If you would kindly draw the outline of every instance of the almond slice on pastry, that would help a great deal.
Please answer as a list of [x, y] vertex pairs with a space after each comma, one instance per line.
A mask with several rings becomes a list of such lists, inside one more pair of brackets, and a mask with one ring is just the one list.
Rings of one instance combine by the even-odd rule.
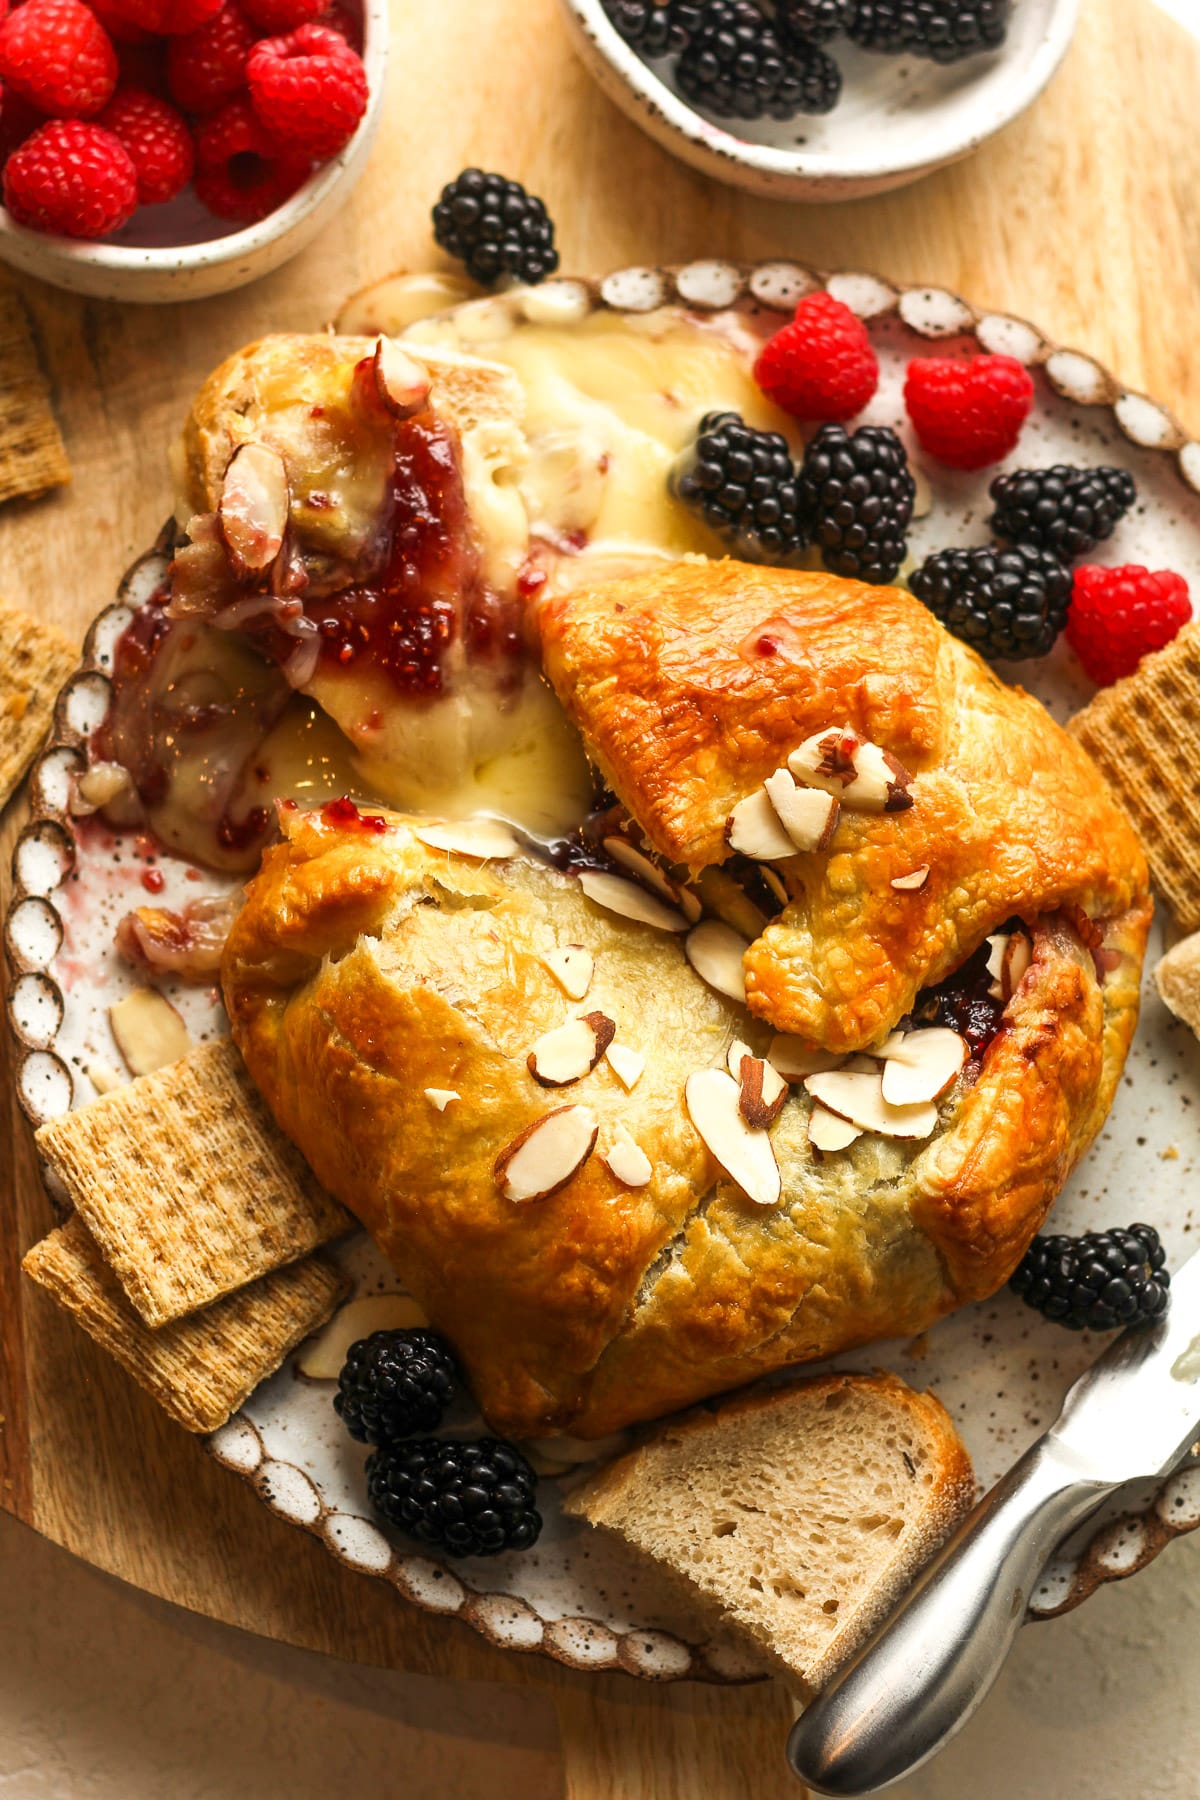
[[727, 1175], [759, 1206], [776, 1206], [781, 1194], [781, 1177], [768, 1133], [747, 1125], [740, 1109], [740, 1087], [726, 1071], [709, 1069], [690, 1075], [685, 1085], [685, 1097], [689, 1118], [710, 1152]]
[[495, 1162], [495, 1181], [504, 1198], [518, 1204], [549, 1198], [572, 1179], [590, 1156], [598, 1134], [598, 1120], [590, 1107], [570, 1104], [533, 1121], [500, 1155]]

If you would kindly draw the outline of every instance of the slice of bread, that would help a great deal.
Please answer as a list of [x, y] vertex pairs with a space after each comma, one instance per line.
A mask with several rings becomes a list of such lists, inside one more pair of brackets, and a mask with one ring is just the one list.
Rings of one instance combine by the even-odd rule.
[[1154, 979], [1161, 997], [1171, 1012], [1200, 1036], [1200, 931], [1183, 939], [1162, 957], [1154, 969]]
[[664, 1425], [653, 1438], [576, 1488], [564, 1505], [568, 1513], [610, 1530], [682, 1582], [703, 1613], [740, 1630], [805, 1699], [811, 1697], [884, 1616], [971, 1503], [975, 1484], [970, 1460], [944, 1408], [932, 1395], [915, 1392], [891, 1374], [833, 1375], [753, 1394]]

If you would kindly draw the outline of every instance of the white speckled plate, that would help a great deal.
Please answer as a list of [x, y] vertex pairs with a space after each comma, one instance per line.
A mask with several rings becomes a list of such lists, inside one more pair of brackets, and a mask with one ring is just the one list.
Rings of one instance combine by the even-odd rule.
[[[531, 1554], [443, 1564], [367, 1518], [360, 1448], [348, 1439], [329, 1404], [333, 1386], [299, 1377], [292, 1358], [209, 1443], [214, 1457], [249, 1481], [273, 1511], [317, 1534], [344, 1563], [387, 1579], [416, 1606], [461, 1617], [502, 1648], [543, 1651], [577, 1668], [622, 1669], [652, 1679], [740, 1680], [755, 1672], [731, 1643], [712, 1640], [667, 1592], [604, 1537], [562, 1520], [555, 1479], [540, 1483], [547, 1530]], [[872, 276], [850, 272], [824, 277], [790, 263], [741, 268], [715, 259], [671, 272], [629, 268], [596, 283], [564, 280], [494, 298], [458, 315], [474, 348], [528, 316], [568, 323], [597, 308], [641, 314], [673, 302], [710, 315], [731, 307], [786, 314], [800, 294], [823, 283], [866, 318], [884, 374], [866, 420], [901, 424], [900, 388], [905, 361], [931, 347], [978, 345], [1017, 356], [1035, 371], [1038, 400], [1018, 453], [1021, 464], [1115, 461], [1135, 472], [1140, 500], [1103, 551], [1104, 560], [1177, 568], [1200, 594], [1200, 450], [1159, 403], [1126, 390], [1086, 354], [1056, 347], [1024, 320], [978, 311], [942, 289], [896, 289]], [[32, 775], [32, 820], [17, 844], [6, 946], [13, 973], [8, 1016], [19, 1047], [17, 1087], [26, 1115], [38, 1122], [94, 1097], [89, 1066], [119, 1064], [106, 1009], [133, 981], [111, 949], [115, 919], [141, 897], [141, 864], [132, 838], [102, 845], [70, 816], [71, 775], [85, 764], [88, 740], [106, 713], [113, 646], [137, 602], [152, 592], [164, 566], [161, 549], [139, 563], [89, 634], [81, 667], [62, 690], [50, 743]], [[1072, 1232], [1145, 1218], [1159, 1227], [1173, 1264], [1194, 1243], [1191, 1189], [1200, 1159], [1200, 1045], [1167, 1014], [1148, 983], [1142, 1022], [1112, 1117], [1055, 1208], [1055, 1226]], [[882, 1344], [841, 1360], [840, 1367], [890, 1367], [914, 1384], [933, 1387], [952, 1410], [986, 1485], [1048, 1424], [1067, 1385], [1098, 1353], [1098, 1341], [1053, 1328], [1006, 1293], [964, 1309], [912, 1344]], [[1076, 1605], [1101, 1583], [1136, 1572], [1173, 1537], [1200, 1525], [1200, 1462], [1164, 1482], [1145, 1484], [1063, 1549], [1034, 1600], [1031, 1617], [1047, 1617]], [[913, 527], [913, 550], [984, 540], [987, 478], [925, 467], [935, 509]], [[1087, 687], [1062, 646], [1043, 664], [1021, 666], [1019, 675], [1063, 718], [1087, 696]], [[396, 1289], [394, 1275], [361, 1236], [340, 1252], [360, 1294]], [[199, 1038], [224, 1029], [215, 992], [167, 988]], [[198, 884], [182, 861], [160, 856], [167, 905], [222, 887], [208, 872]]]

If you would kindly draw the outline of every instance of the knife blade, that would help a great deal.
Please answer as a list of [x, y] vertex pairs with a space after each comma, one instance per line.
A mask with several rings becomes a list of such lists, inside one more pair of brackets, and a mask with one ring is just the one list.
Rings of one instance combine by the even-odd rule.
[[851, 1797], [873, 1793], [917, 1769], [966, 1723], [997, 1677], [1027, 1608], [1032, 1590], [1059, 1543], [1129, 1481], [1169, 1471], [1200, 1437], [1200, 1255], [1197, 1251], [1171, 1279], [1171, 1305], [1163, 1320], [1123, 1332], [1070, 1388], [1056, 1422], [980, 1502], [913, 1586], [894, 1614], [802, 1713], [789, 1737], [788, 1758], [793, 1771], [819, 1794]]

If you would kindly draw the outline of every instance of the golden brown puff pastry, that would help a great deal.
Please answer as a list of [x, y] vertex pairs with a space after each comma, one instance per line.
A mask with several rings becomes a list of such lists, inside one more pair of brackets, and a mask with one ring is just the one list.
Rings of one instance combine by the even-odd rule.
[[[817, 574], [698, 560], [555, 597], [540, 612], [545, 669], [605, 779], [662, 856], [694, 871], [726, 860], [728, 817], [807, 737], [845, 724], [898, 759], [913, 776], [909, 809], [872, 814], [843, 807], [831, 848], [777, 862], [790, 903], [749, 948], [744, 964], [750, 1009], [759, 1018], [830, 1049], [851, 1051], [873, 1044], [905, 1014], [918, 990], [941, 980], [1009, 917], [1081, 908], [1105, 940], [1136, 951], [1148, 922], [1148, 873], [1138, 840], [1086, 754], [1023, 689], [1009, 687], [908, 593]], [[897, 891], [890, 883], [927, 865], [930, 873], [918, 891]]]
[[[1036, 921], [1033, 959], [985, 1056], [942, 1097], [936, 1134], [921, 1144], [866, 1134], [841, 1155], [815, 1158], [806, 1135], [811, 1102], [799, 1087], [769, 1130], [784, 1193], [778, 1207], [755, 1206], [719, 1169], [687, 1115], [683, 1084], [695, 1070], [720, 1067], [735, 1035], [764, 1048], [767, 1032], [700, 982], [675, 936], [613, 916], [588, 900], [577, 879], [525, 854], [489, 863], [423, 847], [409, 822], [393, 814], [383, 828], [285, 809], [286, 842], [268, 852], [226, 946], [222, 982], [234, 1036], [269, 1107], [327, 1187], [357, 1214], [463, 1359], [477, 1400], [494, 1428], [520, 1436], [564, 1430], [593, 1436], [670, 1410], [783, 1365], [817, 1358], [878, 1337], [919, 1332], [963, 1300], [988, 1294], [1004, 1281], [1108, 1107], [1135, 1022], [1144, 915], [1109, 934], [1103, 983], [1091, 950], [1062, 914]], [[574, 1101], [595, 1109], [596, 1149], [560, 1190], [520, 1206], [502, 1195], [496, 1160], [535, 1119]], [[539, 1087], [527, 1064], [534, 1039], [578, 1010], [601, 1010], [646, 1064], [629, 1093], [604, 1059], [570, 1088]], [[543, 959], [565, 944], [584, 945], [596, 962], [585, 1000], [571, 1005]], [[611, 1174], [602, 1155], [624, 1128], [653, 1164], [648, 1186], [630, 1189]]]

